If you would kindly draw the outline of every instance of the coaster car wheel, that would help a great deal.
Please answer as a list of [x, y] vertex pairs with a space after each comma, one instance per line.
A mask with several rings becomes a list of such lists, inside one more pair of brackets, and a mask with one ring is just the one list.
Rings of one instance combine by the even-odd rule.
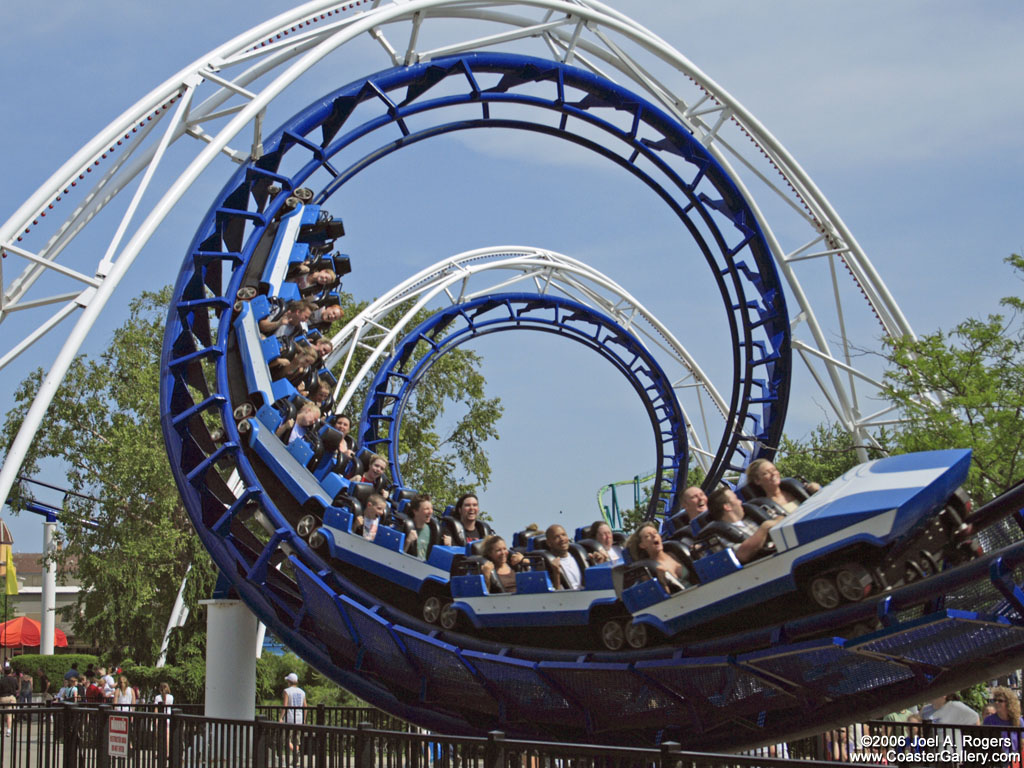
[[624, 633], [626, 642], [632, 649], [643, 649], [648, 643], [650, 638], [650, 634], [646, 625], [630, 623], [625, 626], [625, 631]]
[[840, 568], [835, 577], [836, 588], [843, 599], [852, 602], [858, 602], [870, 593], [873, 580], [867, 569], [857, 563], [850, 563]]
[[322, 554], [326, 554], [328, 549], [326, 536], [318, 529], [314, 529], [310, 534], [308, 538], [308, 543], [311, 548]]
[[422, 616], [425, 621], [432, 624], [437, 624], [440, 617], [445, 606], [441, 598], [437, 595], [429, 595], [423, 603], [422, 610]]
[[604, 648], [610, 651], [618, 651], [626, 644], [626, 633], [621, 622], [610, 618], [601, 625], [600, 634], [601, 642]]
[[308, 514], [300, 518], [295, 529], [297, 534], [308, 541], [313, 532], [319, 527], [320, 523], [314, 515]]
[[923, 561], [927, 563], [933, 575], [939, 573], [943, 570], [943, 566], [942, 557], [924, 549], [920, 554]]
[[928, 565], [923, 565], [915, 559], [911, 558], [906, 561], [904, 580], [907, 583], [912, 583], [931, 575], [927, 569]]
[[453, 603], [446, 603], [440, 611], [439, 620], [440, 626], [446, 630], [452, 631], [457, 629], [461, 622], [461, 613], [455, 608]]
[[819, 575], [810, 582], [808, 590], [811, 598], [818, 607], [828, 610], [837, 608], [841, 601], [841, 595], [834, 580], [829, 575]]

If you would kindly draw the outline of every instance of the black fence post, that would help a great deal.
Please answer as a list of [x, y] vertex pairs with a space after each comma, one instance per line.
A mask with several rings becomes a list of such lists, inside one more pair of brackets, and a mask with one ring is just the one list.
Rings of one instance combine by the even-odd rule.
[[484, 764], [485, 768], [502, 768], [505, 761], [505, 732], [496, 730], [488, 732], [485, 748], [485, 757]]
[[79, 745], [78, 730], [78, 717], [73, 705], [63, 701], [61, 705], [62, 712], [63, 768], [77, 768], [78, 764]]
[[168, 765], [170, 767], [175, 767], [183, 764], [183, 739], [184, 723], [181, 718], [182, 710], [176, 708], [171, 710], [170, 721], [170, 759]]
[[371, 737], [365, 732], [371, 728], [370, 723], [364, 721], [357, 724], [357, 732], [355, 738], [355, 768], [374, 768], [373, 751], [373, 746]]
[[111, 711], [111, 706], [107, 704], [103, 704], [98, 707], [97, 714], [96, 730], [95, 731], [97, 739], [97, 768], [109, 768], [110, 763], [109, 748], [109, 719]]
[[326, 724], [326, 706], [322, 703], [316, 704], [316, 724], [321, 726]]
[[268, 733], [265, 725], [270, 719], [262, 715], [256, 715], [254, 723], [253, 750], [253, 762], [254, 768], [268, 768], [268, 751], [267, 747]]
[[163, 712], [164, 708], [162, 706], [154, 710], [158, 715], [153, 721], [153, 729], [154, 747], [156, 759], [155, 765], [159, 768], [163, 768], [169, 765], [169, 748], [170, 728], [169, 719], [159, 716]]
[[666, 741], [661, 744], [660, 751], [661, 751], [659, 764], [660, 768], [675, 768], [681, 764], [681, 746], [678, 742], [670, 741]]
[[319, 730], [313, 735], [315, 747], [315, 760], [314, 765], [320, 768], [328, 768], [328, 743], [329, 735], [326, 730]]

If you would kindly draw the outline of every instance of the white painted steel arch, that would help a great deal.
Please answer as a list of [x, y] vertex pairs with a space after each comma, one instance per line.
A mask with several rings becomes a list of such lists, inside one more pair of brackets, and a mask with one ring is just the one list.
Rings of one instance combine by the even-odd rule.
[[[706, 473], [714, 457], [707, 447], [716, 445], [728, 427], [725, 418], [729, 411], [727, 400], [671, 330], [618, 283], [579, 260], [545, 249], [516, 246], [502, 246], [466, 252], [437, 263], [406, 279], [363, 309], [332, 338], [334, 349], [327, 361], [338, 377], [335, 399], [337, 412], [345, 411], [361, 384], [373, 375], [381, 360], [390, 354], [416, 316], [424, 308], [438, 310], [438, 304], [457, 305], [491, 293], [519, 291], [564, 296], [606, 314], [638, 338], [673, 380], [675, 391], [685, 417], [690, 452]], [[358, 348], [371, 349], [358, 371], [352, 372], [355, 353]], [[690, 415], [691, 410], [700, 414], [696, 422]]]
[[[841, 425], [867, 440], [865, 428], [887, 416], [888, 408], [865, 418], [860, 412], [858, 386], [878, 384], [854, 364], [847, 317], [861, 295], [888, 335], [910, 334], [911, 329], [870, 262], [824, 196], [782, 145], [733, 97], [667, 42], [603, 3], [589, 0], [359, 0], [343, 3], [313, 0], [248, 30], [179, 71], [122, 114], [68, 160], [0, 228], [0, 248], [5, 256], [0, 297], [0, 322], [19, 310], [32, 319], [30, 332], [2, 334], [1, 369], [77, 311], [82, 310], [51, 367], [0, 472], [0, 498], [6, 498], [27, 449], [66, 370], [114, 290], [159, 225], [200, 174], [221, 153], [238, 162], [260, 153], [265, 109], [316, 64], [354, 40], [370, 35], [383, 54], [378, 69], [466, 51], [542, 44], [550, 57], [603, 74], [659, 104], [690, 129], [734, 178], [760, 222], [788, 288], [794, 319], [794, 344]], [[84, 230], [97, 231], [99, 213], [115, 217], [98, 260], [74, 254], [74, 243]], [[832, 288], [817, 293], [812, 306], [803, 269], [815, 263], [826, 263]], [[796, 220], [774, 230], [768, 222], [781, 214]], [[155, 180], [157, 173], [174, 179], [165, 189]], [[431, 47], [420, 48], [419, 40], [431, 40]], [[346, 81], [363, 73], [345, 72]], [[839, 280], [844, 269], [853, 280]]]

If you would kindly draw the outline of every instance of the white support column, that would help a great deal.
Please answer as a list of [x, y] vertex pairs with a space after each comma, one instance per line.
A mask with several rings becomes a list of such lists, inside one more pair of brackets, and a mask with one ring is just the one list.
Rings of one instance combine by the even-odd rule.
[[205, 713], [207, 717], [246, 720], [255, 720], [257, 619], [241, 600], [212, 599], [199, 602], [207, 608], [207, 636]]
[[54, 536], [57, 523], [53, 520], [47, 519], [43, 524], [43, 553], [45, 565], [41, 591], [41, 630], [40, 653], [44, 655], [54, 655], [56, 596], [56, 565], [52, 558], [54, 547]]

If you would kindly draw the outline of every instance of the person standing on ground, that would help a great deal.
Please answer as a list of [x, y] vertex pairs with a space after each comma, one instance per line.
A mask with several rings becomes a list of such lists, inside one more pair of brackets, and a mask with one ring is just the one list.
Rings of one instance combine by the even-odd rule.
[[97, 679], [95, 675], [87, 678], [88, 682], [83, 697], [85, 702], [91, 704], [102, 704], [106, 702], [102, 685]]
[[51, 685], [51, 681], [40, 666], [37, 670], [36, 676], [39, 681], [40, 690], [42, 695], [42, 702], [47, 705], [52, 697], [50, 693]]
[[159, 686], [159, 692], [153, 701], [159, 707], [158, 712], [167, 715], [171, 714], [172, 707], [174, 703], [174, 697], [167, 682], [162, 682]]
[[101, 687], [104, 701], [109, 704], [113, 703], [116, 684], [113, 676], [107, 673], [106, 668], [100, 667], [97, 672], [99, 678], [98, 683]]
[[134, 689], [129, 686], [127, 678], [122, 675], [119, 679], [114, 691], [114, 702], [117, 709], [124, 710], [129, 710], [137, 703], [136, 700]]
[[[17, 704], [18, 681], [13, 669], [8, 668], [7, 672], [0, 681], [0, 705], [13, 706]], [[8, 707], [4, 717], [5, 734], [10, 736], [13, 718]]]
[[76, 681], [77, 696], [78, 702], [84, 702], [86, 699], [86, 693], [88, 689], [88, 677], [80, 674]]
[[19, 706], [29, 706], [32, 702], [33, 678], [29, 673], [18, 673], [19, 684], [17, 696], [17, 702]]
[[[986, 726], [1004, 726], [1013, 729], [1001, 732], [1000, 737], [1006, 740], [1001, 743], [1011, 748], [1001, 747], [993, 752], [1021, 754], [1021, 746], [1020, 731], [1016, 730], [1024, 725], [1024, 719], [1021, 715], [1021, 701], [1010, 688], [1000, 686], [993, 689], [991, 694], [996, 713], [985, 716], [982, 724]], [[989, 763], [1001, 766], [1007, 766], [1004, 761], [993, 761]]]
[[[298, 686], [298, 676], [294, 673], [289, 673], [284, 680], [289, 684], [283, 691], [283, 707], [278, 721], [298, 725], [304, 724], [304, 712], [302, 708], [306, 706], [306, 695], [304, 690]], [[288, 748], [294, 754], [300, 751], [300, 743], [298, 735], [289, 731], [288, 738]]]
[[77, 679], [71, 678], [64, 680], [64, 685], [59, 691], [56, 697], [56, 701], [61, 702], [77, 703], [78, 699], [78, 694]]
[[298, 686], [298, 678], [295, 673], [291, 673], [286, 676], [285, 681], [290, 684], [283, 691], [283, 709], [279, 718], [279, 722], [286, 722], [294, 724], [303, 724], [303, 712], [301, 708], [306, 706], [306, 695], [303, 689]]
[[[159, 694], [155, 697], [154, 702], [157, 706], [157, 714], [171, 715], [174, 702], [174, 697], [167, 682], [162, 682], [159, 686]], [[166, 725], [165, 734], [167, 754], [170, 754], [170, 720], [168, 719]]]

